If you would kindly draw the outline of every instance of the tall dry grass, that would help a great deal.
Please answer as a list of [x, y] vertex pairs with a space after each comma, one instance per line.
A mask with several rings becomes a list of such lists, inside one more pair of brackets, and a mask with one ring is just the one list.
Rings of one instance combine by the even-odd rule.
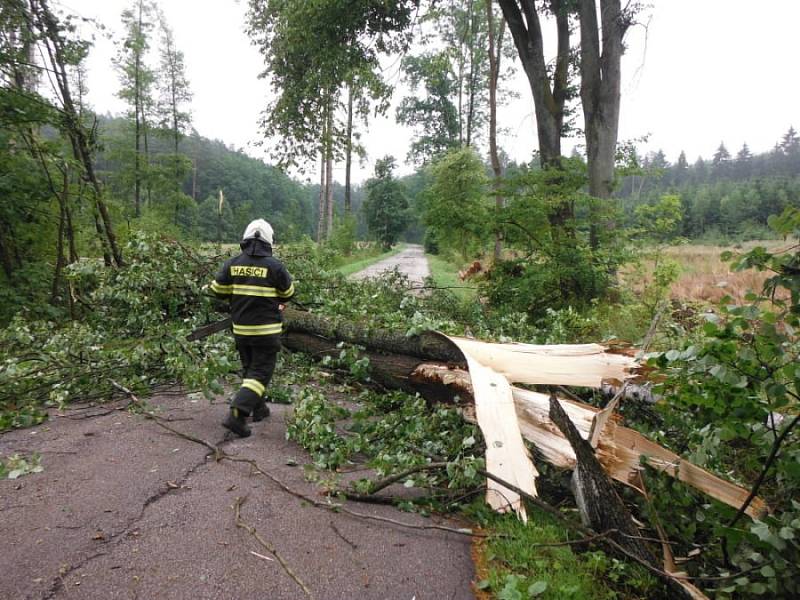
[[[688, 245], [666, 248], [663, 253], [664, 257], [674, 260], [680, 267], [680, 274], [670, 289], [671, 298], [677, 300], [715, 303], [728, 295], [737, 302], [743, 302], [746, 294], [750, 291], [758, 292], [762, 290], [765, 279], [769, 277], [768, 273], [759, 272], [751, 269], [737, 272], [731, 270], [729, 262], [723, 262], [720, 257], [724, 251], [729, 250], [735, 253], [741, 253], [759, 245], [775, 250], [787, 247], [786, 243], [778, 241], [765, 241], [761, 242], [750, 242], [735, 246], [720, 246]], [[653, 261], [649, 261], [644, 270], [644, 281], [639, 282], [642, 286], [652, 282]]]

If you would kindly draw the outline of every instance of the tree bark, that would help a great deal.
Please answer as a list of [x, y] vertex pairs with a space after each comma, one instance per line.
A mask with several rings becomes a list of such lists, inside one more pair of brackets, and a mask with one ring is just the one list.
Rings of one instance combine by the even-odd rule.
[[[580, 69], [581, 77], [581, 100], [583, 108], [589, 182], [589, 195], [605, 200], [611, 197], [613, 190], [621, 95], [621, 58], [624, 50], [623, 39], [630, 24], [629, 17], [623, 13], [620, 0], [600, 0], [601, 15], [599, 24], [595, 0], [581, 0], [578, 5], [581, 36]], [[597, 223], [593, 218], [589, 241], [594, 250], [599, 246]]]
[[82, 165], [85, 179], [92, 186], [94, 194], [94, 202], [102, 220], [100, 231], [106, 264], [110, 264], [109, 254], [112, 255], [117, 266], [125, 265], [114, 231], [111, 217], [103, 198], [102, 187], [94, 169], [92, 145], [83, 123], [72, 99], [66, 67], [67, 61], [65, 55], [64, 41], [62, 37], [55, 17], [50, 10], [46, 0], [30, 0], [31, 13], [43, 35], [43, 40], [55, 79], [54, 83], [61, 98], [66, 131], [70, 141], [75, 159]]
[[[569, 95], [570, 28], [567, 8], [561, 0], [549, 0], [550, 7], [555, 16], [557, 35], [557, 50], [555, 68], [551, 79], [545, 59], [541, 25], [535, 0], [498, 0], [512, 36], [529, 83], [534, 102], [541, 167], [546, 168], [560, 168], [562, 155], [561, 142], [564, 131], [565, 106]], [[548, 216], [551, 225], [557, 233], [572, 217], [572, 205], [567, 202], [562, 202], [551, 210]]]
[[51, 304], [56, 305], [58, 299], [59, 291], [62, 286], [62, 274], [66, 261], [64, 250], [64, 240], [66, 235], [65, 231], [67, 227], [67, 213], [66, 208], [68, 200], [69, 190], [69, 171], [64, 167], [63, 174], [63, 186], [60, 194], [56, 194], [59, 206], [59, 217], [56, 246], [56, 263], [54, 268], [54, 272], [51, 293]]
[[540, 160], [543, 167], [557, 166], [561, 161], [561, 140], [563, 132], [565, 103], [568, 96], [568, 70], [570, 50], [569, 25], [566, 10], [561, 10], [561, 0], [551, 0], [551, 4], [556, 15], [557, 33], [557, 48], [556, 67], [551, 84], [545, 60], [541, 25], [534, 0], [498, 0], [505, 19], [513, 38], [533, 95], [539, 145]]
[[468, 33], [466, 37], [469, 60], [468, 91], [468, 99], [466, 129], [466, 137], [465, 144], [467, 147], [471, 146], [475, 103], [475, 91], [476, 86], [475, 77], [475, 54], [476, 50], [475, 29], [474, 0], [469, 0], [468, 5], [468, 10], [469, 14], [468, 21]]
[[344, 205], [345, 215], [349, 217], [351, 213], [351, 178], [352, 156], [353, 115], [353, 110], [354, 96], [353, 85], [352, 82], [348, 88], [348, 109], [346, 139], [345, 192]]
[[324, 239], [326, 214], [326, 200], [325, 179], [326, 163], [324, 145], [324, 132], [323, 134], [323, 145], [320, 154], [320, 186], [318, 204], [318, 217], [317, 238], [317, 242], [321, 244]]
[[327, 126], [328, 136], [326, 140], [326, 168], [325, 177], [326, 199], [325, 203], [326, 207], [326, 216], [325, 239], [330, 239], [332, 233], [333, 227], [334, 208], [332, 175], [333, 163], [333, 127], [332, 102], [329, 100], [327, 120]]
[[[502, 43], [504, 31], [504, 21], [501, 20], [497, 39], [495, 41], [494, 20], [494, 15], [492, 2], [486, 2], [486, 11], [488, 30], [489, 90], [489, 108], [490, 112], [489, 125], [489, 142], [490, 158], [494, 176], [493, 186], [495, 191], [495, 198], [496, 208], [500, 211], [504, 206], [504, 200], [499, 190], [502, 172], [497, 145], [497, 91], [500, 69], [500, 62], [502, 54]], [[501, 259], [502, 249], [502, 232], [498, 229], [495, 234], [494, 255], [495, 263]]]

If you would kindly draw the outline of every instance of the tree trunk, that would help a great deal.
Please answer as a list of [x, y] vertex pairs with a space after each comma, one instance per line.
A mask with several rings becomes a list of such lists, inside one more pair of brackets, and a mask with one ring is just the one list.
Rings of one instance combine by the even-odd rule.
[[112, 255], [117, 266], [124, 266], [124, 260], [116, 239], [110, 214], [103, 199], [102, 188], [95, 171], [90, 141], [84, 125], [73, 102], [66, 67], [64, 41], [61, 36], [56, 19], [47, 5], [47, 0], [30, 0], [31, 13], [43, 35], [43, 39], [63, 108], [65, 128], [69, 137], [75, 159], [82, 165], [85, 179], [91, 184], [94, 194], [94, 202], [102, 220], [101, 236], [106, 264], [110, 264], [108, 253]]
[[353, 106], [354, 98], [353, 85], [351, 84], [348, 89], [348, 112], [347, 121], [346, 142], [345, 189], [344, 206], [345, 214], [348, 218], [351, 213], [351, 177], [352, 155], [353, 116]]
[[97, 238], [102, 250], [104, 263], [107, 267], [113, 266], [112, 258], [107, 245], [107, 241], [105, 237], [105, 232], [100, 219], [99, 207], [95, 206], [93, 213], [93, 218], [95, 226], [95, 230], [97, 234]]
[[505, 19], [513, 38], [533, 95], [539, 145], [540, 159], [543, 168], [560, 164], [561, 154], [561, 141], [563, 130], [564, 107], [568, 94], [568, 70], [570, 50], [568, 17], [565, 10], [561, 10], [561, 0], [551, 0], [556, 17], [557, 27], [557, 47], [556, 68], [553, 76], [552, 87], [545, 60], [541, 26], [534, 0], [498, 0]]
[[[581, 80], [581, 100], [583, 108], [590, 196], [602, 199], [609, 199], [613, 193], [615, 163], [621, 99], [621, 57], [624, 50], [623, 39], [629, 25], [628, 17], [622, 11], [620, 0], [600, 0], [601, 17], [599, 25], [595, 0], [579, 0], [579, 12], [581, 39], [580, 66]], [[596, 250], [599, 244], [596, 220], [592, 219], [590, 244]]]
[[581, 436], [555, 396], [551, 396], [549, 418], [565, 436], [576, 455], [576, 466], [573, 477], [574, 492], [583, 524], [599, 532], [614, 530], [610, 537], [638, 557], [655, 566], [656, 560], [645, 544], [639, 539], [640, 533], [610, 480], [595, 456], [594, 450], [588, 441]]
[[67, 212], [66, 208], [69, 194], [69, 171], [65, 168], [63, 171], [63, 186], [60, 194], [56, 194], [59, 206], [59, 217], [56, 246], [56, 263], [54, 268], [54, 272], [51, 293], [51, 304], [56, 305], [62, 284], [62, 275], [66, 260], [64, 250], [64, 241], [66, 233], [67, 223]]
[[325, 203], [326, 209], [326, 219], [325, 238], [330, 239], [333, 228], [334, 207], [332, 173], [333, 167], [333, 127], [332, 100], [330, 100], [328, 105], [327, 122], [327, 126], [328, 136], [326, 142], [326, 168], [325, 177], [326, 199]]
[[[561, 140], [564, 128], [565, 105], [569, 94], [570, 29], [567, 7], [562, 5], [562, 0], [550, 0], [551, 11], [555, 14], [557, 34], [557, 51], [555, 68], [551, 79], [545, 59], [541, 26], [535, 0], [498, 0], [512, 36], [529, 83], [534, 102], [541, 164], [543, 168], [559, 168], [561, 164]], [[570, 203], [564, 202], [552, 210], [549, 215], [550, 224], [557, 231], [564, 227], [572, 216], [572, 209]]]
[[[493, 6], [491, 2], [487, 2], [486, 7], [488, 31], [489, 84], [489, 108], [490, 112], [489, 125], [489, 142], [490, 158], [494, 176], [493, 185], [495, 192], [495, 201], [498, 212], [504, 207], [504, 201], [499, 189], [502, 174], [497, 145], [497, 91], [500, 68], [500, 61], [502, 54], [502, 42], [504, 30], [504, 21], [501, 21], [497, 39], [495, 39]], [[498, 229], [495, 234], [494, 255], [495, 263], [501, 259], [502, 249], [502, 232]]]
[[[141, 90], [140, 79], [141, 57], [138, 49], [135, 49], [136, 54], [134, 72], [134, 101], [135, 123], [135, 138], [134, 191], [135, 218], [141, 217], [141, 124], [140, 116], [143, 112], [141, 109]], [[141, 35], [143, 2], [139, 0], [138, 5], [138, 35]]]
[[326, 194], [325, 183], [326, 161], [324, 147], [324, 132], [323, 134], [323, 143], [320, 155], [320, 186], [318, 204], [318, 216], [317, 239], [317, 243], [322, 243], [324, 239], [326, 214]]
[[474, 0], [469, 0], [468, 7], [469, 14], [468, 27], [468, 32], [466, 37], [469, 56], [468, 97], [466, 136], [466, 146], [471, 146], [474, 114], [476, 85], [475, 78], [475, 54], [476, 50], [475, 29]]

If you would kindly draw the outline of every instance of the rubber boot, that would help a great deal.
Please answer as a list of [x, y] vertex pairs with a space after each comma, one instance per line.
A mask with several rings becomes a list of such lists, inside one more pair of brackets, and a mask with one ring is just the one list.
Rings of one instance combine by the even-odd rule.
[[269, 407], [265, 403], [262, 399], [260, 404], [255, 408], [252, 414], [252, 418], [253, 422], [260, 422], [269, 417], [270, 413]]
[[247, 415], [237, 408], [231, 408], [229, 414], [221, 425], [240, 437], [245, 438], [251, 436], [251, 430], [248, 428], [245, 419]]

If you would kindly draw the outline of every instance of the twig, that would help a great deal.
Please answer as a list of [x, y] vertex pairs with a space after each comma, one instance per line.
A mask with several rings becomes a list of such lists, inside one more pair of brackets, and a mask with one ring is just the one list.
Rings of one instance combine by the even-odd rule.
[[800, 421], [800, 414], [798, 414], [784, 429], [780, 435], [774, 440], [770, 454], [765, 462], [760, 474], [750, 493], [745, 501], [740, 507], [728, 526], [733, 527], [743, 515], [756, 496], [765, 479], [768, 472], [778, 455], [781, 446], [784, 440], [792, 430]]
[[284, 570], [295, 582], [303, 591], [307, 597], [313, 600], [313, 595], [310, 590], [294, 572], [273, 546], [259, 534], [255, 527], [246, 523], [241, 517], [240, 510], [247, 497], [237, 497], [233, 506], [236, 526], [247, 531], [268, 551], [275, 557]]
[[353, 542], [343, 535], [337, 527], [333, 521], [329, 521], [329, 524], [332, 529], [337, 535], [339, 537], [345, 542], [354, 550], [358, 549], [358, 545]]
[[[439, 530], [472, 537], [490, 537], [476, 532], [469, 528], [454, 528], [435, 524], [421, 525], [412, 524], [389, 518], [376, 515], [370, 515], [349, 509], [339, 504], [322, 502], [291, 488], [275, 476], [261, 469], [255, 459], [243, 458], [229, 455], [217, 446], [195, 436], [177, 430], [165, 424], [164, 420], [151, 412], [145, 412], [142, 416], [151, 420], [159, 426], [178, 436], [206, 447], [214, 456], [215, 461], [219, 462], [224, 460], [249, 464], [253, 468], [255, 473], [265, 476], [287, 493], [307, 502], [317, 508], [348, 514], [356, 517], [378, 521], [411, 529], [426, 530]], [[133, 392], [112, 380], [112, 385], [130, 395], [134, 402], [140, 402]]]
[[661, 578], [667, 580], [690, 581], [723, 581], [733, 579], [763, 567], [766, 563], [759, 564], [755, 567], [732, 574], [718, 577], [710, 576], [701, 576], [693, 577], [669, 573], [658, 568], [628, 551], [614, 540], [606, 537], [615, 531], [611, 530], [600, 534], [580, 524], [566, 518], [556, 509], [539, 498], [531, 495], [515, 485], [504, 480], [485, 470], [478, 470], [478, 473], [487, 478], [514, 492], [554, 517], [562, 524], [584, 535], [584, 539], [572, 543], [577, 543], [581, 542], [588, 543], [601, 541], [620, 553], [634, 561]]
[[388, 476], [383, 479], [372, 483], [367, 494], [372, 495], [385, 488], [403, 479], [412, 474], [424, 471], [428, 471], [436, 469], [445, 468], [448, 464], [444, 462], [435, 462], [414, 466], [393, 475]]

